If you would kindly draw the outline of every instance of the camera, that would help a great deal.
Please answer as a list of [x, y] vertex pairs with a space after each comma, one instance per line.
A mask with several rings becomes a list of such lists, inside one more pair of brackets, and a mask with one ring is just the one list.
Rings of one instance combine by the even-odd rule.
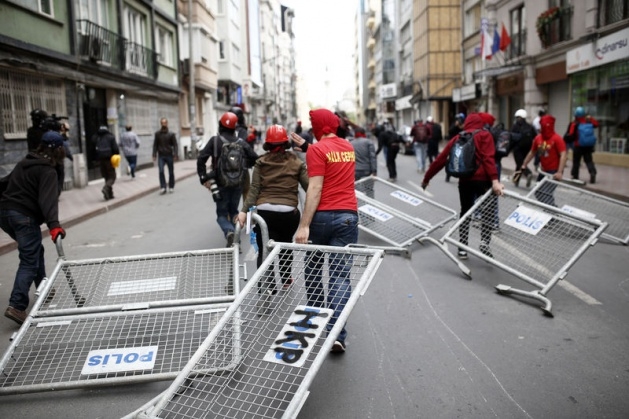
[[58, 132], [62, 131], [61, 130], [61, 125], [60, 121], [63, 119], [67, 119], [67, 117], [62, 116], [58, 116], [54, 113], [44, 118], [46, 119], [41, 122], [40, 126], [45, 132], [50, 130]]
[[210, 191], [211, 191], [214, 202], [220, 201], [222, 198], [218, 185], [215, 179], [216, 178], [216, 174], [214, 170], [213, 170], [208, 173], [201, 179], [201, 183], [205, 185], [205, 181], [210, 183]]

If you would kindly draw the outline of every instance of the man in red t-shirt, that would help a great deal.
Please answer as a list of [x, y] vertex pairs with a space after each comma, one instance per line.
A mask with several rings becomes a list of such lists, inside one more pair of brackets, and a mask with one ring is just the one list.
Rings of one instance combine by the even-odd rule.
[[[295, 242], [305, 244], [309, 241], [315, 245], [345, 246], [358, 241], [358, 226], [357, 203], [354, 186], [355, 164], [355, 154], [351, 143], [335, 135], [340, 121], [335, 114], [326, 109], [310, 110], [311, 127], [318, 142], [309, 146], [306, 154], [309, 182], [303, 214], [295, 238]], [[351, 262], [346, 255], [330, 254], [328, 264], [330, 270], [328, 286], [327, 306], [335, 312], [327, 326], [330, 331], [346, 304], [351, 292], [350, 272]], [[317, 307], [325, 307], [326, 305], [321, 275], [324, 261], [323, 253], [316, 251], [308, 254], [305, 272], [308, 304]], [[343, 353], [346, 347], [345, 341], [347, 334], [345, 326], [337, 337], [332, 349], [332, 353]]]
[[[555, 123], [555, 118], [548, 114], [541, 117], [540, 122], [541, 128], [540, 133], [534, 139], [531, 149], [524, 159], [521, 169], [523, 170], [532, 159], [537, 155], [540, 160], [540, 165], [543, 172], [551, 174], [553, 179], [558, 181], [562, 180], [564, 170], [567, 156], [566, 145], [562, 137], [556, 133], [554, 129]], [[553, 193], [556, 188], [556, 184], [550, 184], [538, 189], [535, 193], [536, 198], [541, 202], [554, 206], [555, 204]], [[540, 173], [537, 180], [542, 181], [544, 174]]]

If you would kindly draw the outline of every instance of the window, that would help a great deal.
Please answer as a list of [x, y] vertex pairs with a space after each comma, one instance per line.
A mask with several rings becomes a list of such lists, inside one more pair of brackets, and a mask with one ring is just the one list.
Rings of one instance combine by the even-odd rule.
[[143, 46], [145, 45], [146, 21], [146, 16], [135, 9], [125, 5], [124, 16], [124, 36], [130, 41]]
[[217, 14], [222, 15], [220, 14], [224, 14], [224, 1], [222, 0], [217, 0]]
[[37, 108], [45, 110], [48, 114], [67, 115], [65, 90], [62, 80], [43, 78], [39, 75], [33, 75], [0, 69], [0, 112], [2, 116], [4, 135], [6, 139], [26, 138], [26, 131], [30, 124], [30, 112]]
[[628, 18], [629, 18], [629, 5], [626, 0], [600, 0], [599, 3], [600, 7], [599, 16], [599, 26], [604, 26], [612, 24]]
[[171, 32], [157, 24], [156, 29], [156, 37], [157, 41], [156, 46], [156, 52], [158, 55], [158, 62], [167, 66], [173, 66], [173, 37]]
[[218, 43], [219, 55], [219, 60], [225, 60], [226, 58], [225, 49], [225, 45], [223, 41], [219, 41]]
[[54, 13], [53, 0], [21, 0], [20, 5], [26, 8], [42, 14], [47, 16], [54, 17]]
[[233, 64], [239, 65], [240, 63], [240, 50], [239, 48], [236, 44], [232, 44], [232, 50], [233, 54], [232, 58]]
[[78, 14], [77, 18], [80, 20], [88, 20], [105, 28], [109, 28], [108, 21], [108, 16], [107, 12], [109, 7], [109, 0], [76, 0], [76, 9]]
[[517, 57], [526, 54], [526, 24], [525, 7], [524, 5], [512, 10], [510, 13], [511, 38], [512, 42], [509, 48], [509, 58]]
[[464, 31], [464, 37], [468, 37], [480, 32], [481, 12], [481, 8], [480, 4], [478, 4], [465, 12]]

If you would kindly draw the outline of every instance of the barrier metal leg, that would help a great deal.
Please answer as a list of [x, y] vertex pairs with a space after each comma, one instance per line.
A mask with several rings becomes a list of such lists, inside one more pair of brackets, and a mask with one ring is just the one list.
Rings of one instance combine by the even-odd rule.
[[420, 243], [424, 241], [428, 241], [436, 245], [448, 258], [452, 260], [467, 277], [468, 279], [472, 279], [471, 270], [464, 264], [454, 255], [450, 252], [447, 246], [443, 243], [431, 237], [426, 237], [419, 239]]
[[511, 294], [525, 297], [534, 299], [540, 301], [545, 305], [541, 309], [547, 317], [554, 317], [551, 310], [552, 308], [552, 302], [538, 291], [526, 291], [518, 289], [505, 285], [500, 284], [494, 287], [499, 294], [507, 295], [511, 295]]

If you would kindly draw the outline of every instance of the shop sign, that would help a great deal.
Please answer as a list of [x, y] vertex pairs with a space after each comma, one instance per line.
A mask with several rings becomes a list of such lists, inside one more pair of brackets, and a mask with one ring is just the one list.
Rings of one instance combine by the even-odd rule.
[[463, 101], [475, 99], [480, 96], [478, 86], [477, 84], [470, 84], [462, 87], [461, 86], [460, 97], [461, 101]]
[[410, 100], [412, 96], [413, 95], [408, 95], [396, 100], [395, 103], [395, 109], [398, 110], [408, 109], [412, 107]]
[[596, 41], [571, 50], [566, 53], [566, 71], [568, 74], [592, 68], [615, 61], [629, 58], [629, 27], [609, 35], [601, 38]]

